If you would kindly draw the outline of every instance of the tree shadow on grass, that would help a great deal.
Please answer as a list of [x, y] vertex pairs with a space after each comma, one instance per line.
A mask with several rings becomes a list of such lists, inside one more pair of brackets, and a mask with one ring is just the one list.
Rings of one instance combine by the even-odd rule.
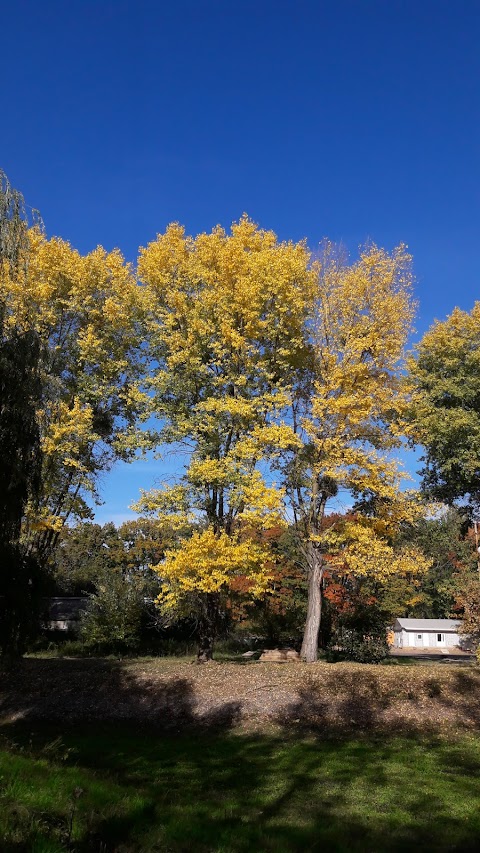
[[237, 723], [241, 710], [241, 702], [224, 703], [205, 713], [198, 709], [193, 683], [186, 677], [174, 678], [168, 676], [161, 680], [148, 678], [148, 673], [143, 677], [130, 671], [119, 661], [104, 659], [24, 659], [15, 673], [8, 672], [3, 675], [0, 699], [0, 719], [3, 723], [39, 721], [50, 723], [60, 722], [62, 727], [85, 722], [130, 722], [140, 725], [146, 724], [167, 731], [193, 728], [208, 729], [227, 729]]
[[361, 732], [389, 736], [393, 734], [434, 734], [445, 729], [472, 731], [480, 731], [480, 672], [455, 671], [448, 680], [433, 677], [419, 677], [410, 682], [408, 678], [382, 680], [381, 670], [374, 673], [370, 667], [365, 669], [326, 671], [321, 679], [307, 676], [298, 687], [295, 699], [279, 708], [275, 719], [278, 724], [287, 727], [295, 726], [301, 732], [316, 735], [347, 735]]
[[392, 697], [379, 689], [378, 679], [367, 672], [363, 673], [336, 672], [334, 676], [326, 676], [321, 682], [307, 677], [297, 691], [296, 700], [279, 709], [276, 719], [276, 723], [287, 727], [293, 725], [305, 733], [327, 735], [379, 731], [385, 730], [385, 712], [392, 708]]
[[[26, 660], [20, 671], [4, 680], [1, 707], [8, 757], [19, 762], [15, 774], [25, 781], [25, 794], [20, 787], [13, 798], [0, 791], [0, 807], [17, 809], [17, 823], [24, 811], [38, 835], [25, 828], [24, 840], [11, 839], [1, 850], [67, 850], [78, 853], [142, 853], [146, 851], [216, 851], [242, 853], [249, 851], [339, 851], [400, 853], [414, 845], [417, 851], [473, 851], [479, 849], [480, 745], [471, 738], [449, 742], [410, 718], [402, 728], [388, 721], [388, 714], [395, 709], [396, 697], [381, 687], [371, 669], [337, 670], [320, 682], [305, 677], [294, 700], [279, 711], [275, 729], [254, 733], [238, 729], [241, 702], [220, 702], [206, 710], [197, 700], [193, 681], [187, 677], [150, 680], [146, 674], [138, 675], [114, 660]], [[459, 709], [474, 718], [478, 676], [458, 671], [447, 694], [442, 683], [432, 678], [423, 681], [423, 695], [405, 699], [416, 709], [426, 697], [439, 706], [456, 701]], [[72, 834], [67, 831], [73, 805], [75, 809]], [[11, 772], [6, 761], [4, 775]]]
[[[478, 849], [480, 822], [475, 802], [479, 795], [478, 775], [480, 749], [470, 752], [467, 744], [451, 744], [428, 738], [298, 738], [289, 733], [256, 735], [223, 731], [167, 735], [155, 729], [136, 732], [128, 725], [91, 732], [87, 728], [66, 730], [63, 743], [72, 750], [62, 767], [64, 779], [72, 772], [81, 774], [83, 788], [76, 838], [65, 848], [80, 853], [123, 853], [137, 851], [219, 851], [237, 853], [252, 851], [343, 851], [389, 853], [414, 848], [421, 851], [473, 851]], [[31, 755], [45, 756], [38, 735], [36, 745], [29, 747]], [[454, 764], [462, 753], [468, 774]], [[61, 821], [62, 813], [53, 809], [52, 825]]]

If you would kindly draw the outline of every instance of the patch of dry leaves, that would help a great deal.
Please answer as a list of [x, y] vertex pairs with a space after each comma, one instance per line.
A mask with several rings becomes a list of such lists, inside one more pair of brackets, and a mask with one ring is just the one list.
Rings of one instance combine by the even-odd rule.
[[168, 658], [123, 661], [82, 659], [30, 659], [24, 660], [16, 672], [2, 674], [0, 690], [0, 720], [46, 720], [65, 724], [95, 721], [132, 721], [173, 731], [188, 727], [217, 728], [238, 726], [256, 728], [273, 724], [325, 732], [360, 730], [397, 731], [429, 731], [449, 729], [480, 730], [480, 670], [473, 666], [445, 668], [445, 664], [426, 666], [374, 666], [355, 664], [281, 664], [250, 662], [245, 664], [224, 663], [201, 666]]

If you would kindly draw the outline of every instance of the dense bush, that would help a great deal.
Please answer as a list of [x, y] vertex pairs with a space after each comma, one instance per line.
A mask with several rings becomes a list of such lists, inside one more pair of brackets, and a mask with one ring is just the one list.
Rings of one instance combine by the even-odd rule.
[[365, 663], [379, 663], [387, 656], [389, 651], [384, 628], [382, 633], [378, 632], [373, 634], [365, 635], [357, 629], [349, 628], [342, 628], [333, 635], [332, 640], [327, 652], [329, 657], [333, 658], [349, 660]]
[[80, 637], [86, 645], [98, 648], [110, 648], [123, 653], [133, 649], [138, 645], [143, 613], [145, 606], [145, 584], [138, 581], [136, 577], [126, 578], [121, 572], [111, 571], [98, 582], [96, 592], [90, 596], [85, 612], [81, 618]]
[[385, 622], [383, 615], [373, 604], [368, 607], [359, 607], [347, 614], [343, 615], [338, 625], [332, 633], [327, 650], [327, 655], [332, 658], [350, 660], [365, 663], [378, 663], [388, 656], [389, 650], [386, 633]]

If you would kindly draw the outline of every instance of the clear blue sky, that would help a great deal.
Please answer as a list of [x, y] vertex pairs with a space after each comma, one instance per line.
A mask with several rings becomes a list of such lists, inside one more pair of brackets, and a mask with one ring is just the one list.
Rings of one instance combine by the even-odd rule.
[[[478, 0], [296, 0], [243, 0], [239, 3], [209, 0], [83, 2], [18, 0], [2, 7], [0, 164], [12, 182], [42, 214], [48, 233], [63, 236], [84, 252], [101, 242], [107, 249], [118, 245], [129, 259], [172, 220], [180, 220], [192, 234], [236, 219], [244, 212], [285, 239], [306, 237], [313, 248], [323, 236], [344, 241], [353, 253], [367, 237], [388, 248], [404, 240], [414, 254], [420, 310], [416, 328], [422, 333], [435, 317], [442, 318], [457, 304], [469, 309], [478, 295], [480, 200], [480, 5]], [[105, 505], [98, 519], [121, 518], [141, 485], [150, 486], [156, 469], [151, 463], [113, 472], [104, 482]]]

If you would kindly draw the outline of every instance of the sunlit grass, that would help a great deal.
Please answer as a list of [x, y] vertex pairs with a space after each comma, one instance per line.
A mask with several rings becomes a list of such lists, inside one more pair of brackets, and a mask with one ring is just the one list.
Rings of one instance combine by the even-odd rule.
[[31, 735], [23, 731], [3, 741], [0, 756], [0, 836], [4, 838], [2, 850], [63, 851], [233, 851], [292, 851], [299, 850], [358, 851], [401, 851], [414, 844], [418, 851], [474, 850], [480, 833], [480, 740], [471, 736], [453, 740], [412, 738], [323, 740], [311, 737], [291, 737], [277, 731], [255, 735], [242, 733], [167, 736], [152, 732], [141, 733], [113, 728], [100, 731], [66, 732], [60, 741], [46, 728]]

